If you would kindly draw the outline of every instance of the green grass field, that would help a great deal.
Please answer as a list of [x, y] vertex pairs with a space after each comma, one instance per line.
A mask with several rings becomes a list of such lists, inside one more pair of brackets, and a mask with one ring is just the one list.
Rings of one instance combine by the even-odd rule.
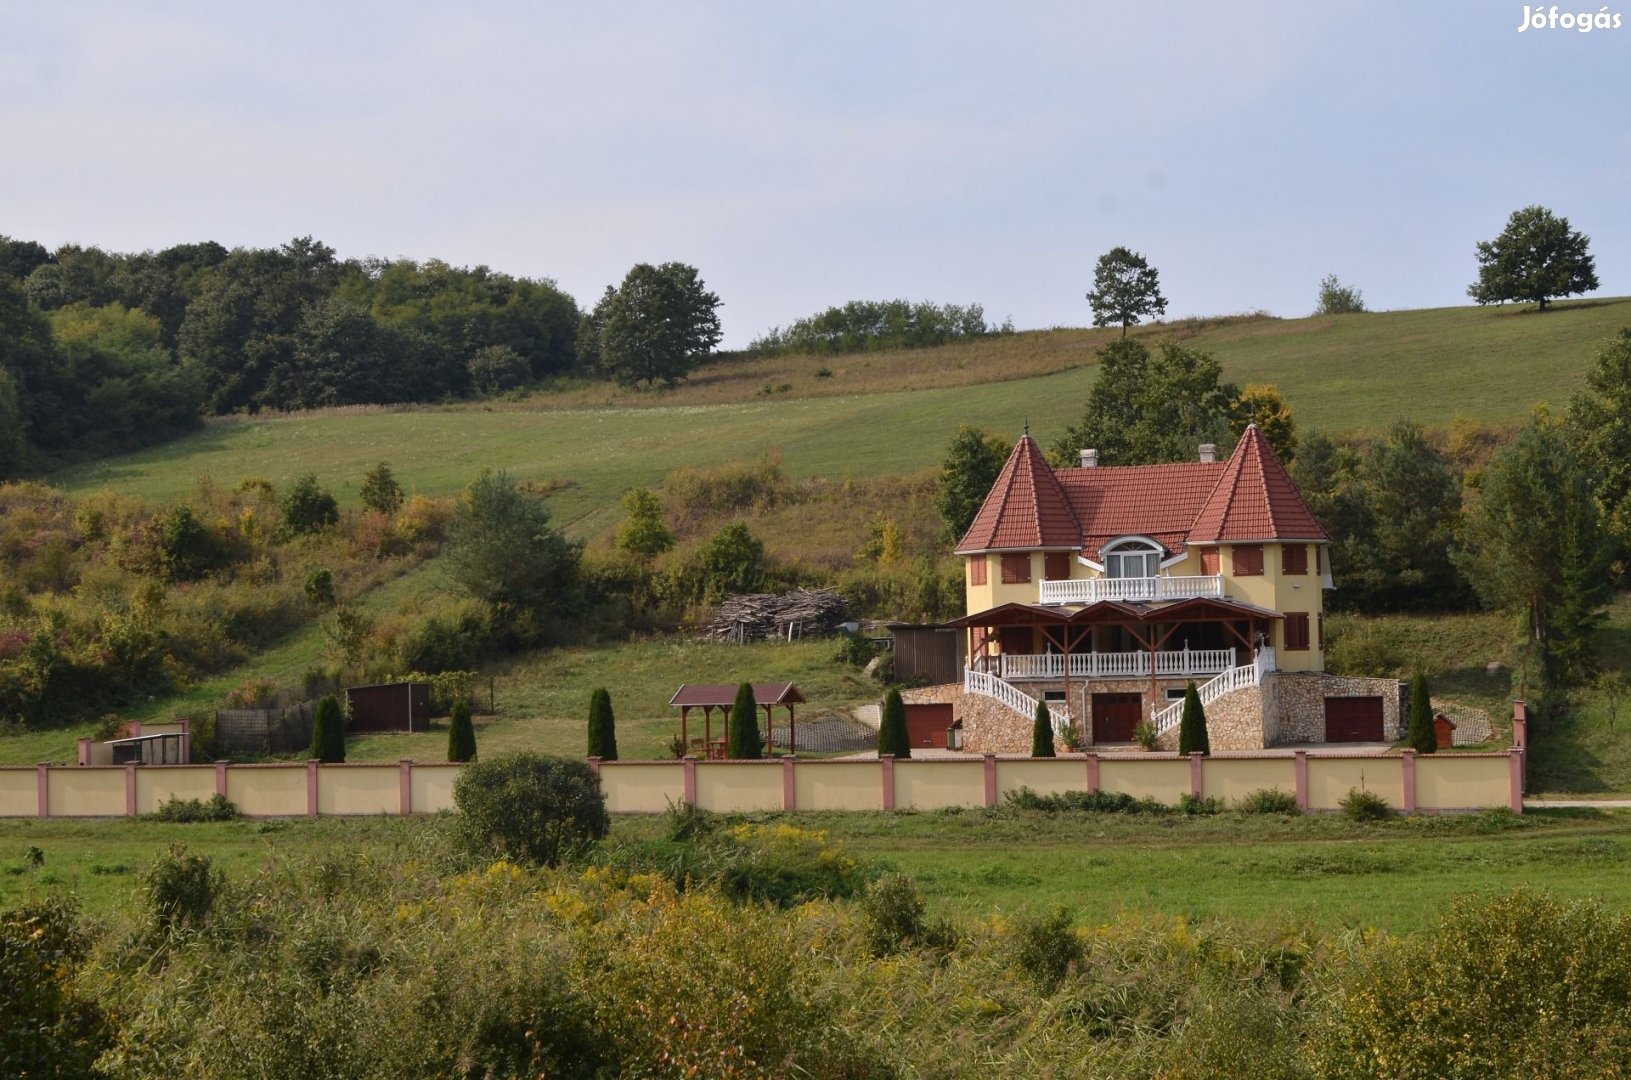
[[[1207, 818], [1017, 813], [1003, 811], [833, 814], [775, 818], [826, 831], [834, 842], [863, 860], [912, 874], [933, 910], [965, 920], [1063, 905], [1084, 925], [1155, 914], [1279, 925], [1302, 922], [1319, 928], [1374, 927], [1406, 933], [1427, 926], [1442, 903], [1458, 895], [1537, 885], [1565, 896], [1597, 896], [1616, 906], [1631, 906], [1631, 812], [1550, 811], [1510, 817], [1414, 818], [1360, 826], [1335, 818], [1260, 818], [1229, 814]], [[385, 865], [424, 858], [442, 826], [439, 819], [378, 819], [242, 821], [188, 826], [144, 821], [0, 821], [0, 905], [37, 892], [74, 894], [95, 915], [126, 905], [140, 887], [141, 872], [155, 856], [178, 842], [207, 853], [230, 878], [243, 882], [266, 865], [339, 850]], [[639, 842], [659, 836], [665, 824], [659, 817], [620, 817], [609, 843]], [[32, 868], [25, 854], [37, 846], [45, 862]]]

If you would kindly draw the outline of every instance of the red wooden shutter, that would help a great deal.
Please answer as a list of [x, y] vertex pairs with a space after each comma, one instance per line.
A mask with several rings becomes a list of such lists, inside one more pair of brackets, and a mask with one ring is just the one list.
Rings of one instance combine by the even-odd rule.
[[1287, 613], [1285, 615], [1283, 636], [1284, 640], [1284, 648], [1288, 651], [1307, 651], [1309, 647], [1309, 613]]
[[969, 583], [976, 586], [987, 584], [987, 557], [983, 554], [969, 557], [968, 568]]
[[1006, 554], [1002, 556], [1002, 583], [1007, 584], [1018, 584], [1031, 582], [1031, 563], [1030, 554]]
[[1306, 575], [1308, 571], [1307, 552], [1307, 545], [1296, 545], [1282, 546], [1282, 553], [1283, 573], [1290, 575]]
[[1047, 552], [1044, 557], [1044, 580], [1067, 580], [1070, 576], [1070, 556], [1068, 552]]
[[1237, 576], [1261, 576], [1264, 572], [1263, 547], [1259, 544], [1252, 545], [1233, 545], [1232, 550], [1233, 574]]
[[1220, 560], [1220, 549], [1213, 547], [1201, 549], [1202, 575], [1213, 576], [1219, 574]]

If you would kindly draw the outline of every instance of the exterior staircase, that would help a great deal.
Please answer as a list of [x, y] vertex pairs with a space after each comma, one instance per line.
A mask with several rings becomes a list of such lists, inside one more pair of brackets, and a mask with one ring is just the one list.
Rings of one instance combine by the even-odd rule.
[[[964, 669], [964, 692], [979, 694], [997, 701], [1018, 713], [1028, 720], [1034, 720], [1038, 701], [997, 676], [970, 669]], [[1051, 702], [1048, 707], [1056, 735], [1062, 735], [1068, 730], [1071, 718], [1068, 708]]]
[[[1253, 663], [1230, 668], [1197, 688], [1197, 693], [1203, 706], [1209, 706], [1231, 692], [1248, 687], [1260, 685], [1264, 675], [1275, 670], [1274, 650], [1266, 647], [1260, 649]], [[1151, 721], [1158, 737], [1178, 726], [1182, 717], [1183, 703], [1181, 699], [1152, 714]]]

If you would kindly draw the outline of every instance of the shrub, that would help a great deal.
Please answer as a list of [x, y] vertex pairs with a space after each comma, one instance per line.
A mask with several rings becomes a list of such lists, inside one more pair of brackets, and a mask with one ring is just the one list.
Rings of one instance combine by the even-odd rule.
[[1354, 788], [1342, 799], [1340, 804], [1343, 815], [1351, 821], [1362, 822], [1382, 820], [1390, 816], [1390, 807], [1383, 797], [1373, 792]]
[[889, 688], [883, 701], [878, 736], [878, 752], [880, 756], [891, 755], [897, 758], [909, 758], [911, 754], [904, 702], [898, 689]]
[[1295, 794], [1277, 789], [1258, 789], [1251, 792], [1240, 801], [1239, 808], [1242, 812], [1250, 814], [1268, 814], [1299, 815], [1300, 809]]
[[615, 728], [615, 719], [609, 691], [600, 687], [592, 693], [589, 710], [588, 725], [588, 757], [615, 762], [618, 758]]
[[469, 762], [474, 760], [477, 754], [476, 741], [469, 703], [461, 699], [455, 701], [450, 712], [448, 760], [454, 762]]
[[1220, 813], [1223, 808], [1222, 802], [1214, 797], [1199, 797], [1186, 791], [1179, 798], [1178, 809], [1181, 813], [1191, 816], [1208, 816]]
[[725, 895], [740, 901], [768, 902], [781, 907], [791, 907], [817, 899], [840, 899], [852, 896], [863, 886], [868, 873], [858, 862], [828, 840], [826, 833], [785, 825], [758, 825], [744, 824], [717, 835], [714, 843], [704, 847], [692, 873], [696, 878], [716, 884]]
[[727, 757], [734, 759], [759, 759], [763, 757], [763, 748], [758, 725], [758, 717], [752, 683], [740, 683], [729, 717], [729, 727], [727, 743]]
[[1194, 753], [1209, 755], [1210, 749], [1204, 709], [1194, 682], [1190, 681], [1187, 685], [1183, 701], [1178, 739], [1178, 752], [1183, 755]]
[[207, 920], [225, 888], [225, 876], [213, 868], [210, 856], [188, 852], [184, 846], [176, 845], [155, 860], [144, 875], [143, 881], [147, 904], [154, 928], [162, 933], [199, 928]]
[[1056, 758], [1056, 753], [1051, 712], [1046, 700], [1038, 700], [1033, 720], [1032, 745], [1031, 754], [1032, 758]]
[[1084, 953], [1082, 941], [1072, 928], [1069, 910], [1061, 907], [1044, 916], [1022, 914], [1014, 919], [1011, 941], [1014, 963], [1036, 980], [1045, 993], [1054, 993], [1073, 965], [1080, 963]]
[[93, 1065], [109, 1039], [108, 1027], [100, 1007], [77, 992], [76, 975], [90, 948], [72, 904], [56, 899], [32, 902], [0, 913], [0, 1064], [9, 1077], [85, 1077], [97, 1075]]
[[1418, 672], [1411, 677], [1409, 688], [1410, 708], [1406, 743], [1419, 754], [1430, 754], [1436, 751], [1437, 743], [1433, 712], [1428, 685], [1424, 675]]
[[381, 460], [365, 474], [359, 490], [360, 500], [366, 508], [388, 516], [395, 515], [402, 505], [404, 494], [388, 463]]
[[327, 695], [320, 700], [316, 710], [311, 747], [309, 752], [311, 757], [325, 763], [344, 763], [346, 750], [345, 741], [344, 718], [338, 699], [333, 695]]
[[219, 822], [237, 819], [240, 815], [238, 808], [224, 796], [218, 793], [206, 800], [170, 798], [161, 803], [156, 812], [149, 816], [154, 820], [175, 823]]
[[745, 523], [737, 522], [722, 527], [704, 544], [699, 553], [705, 598], [714, 602], [730, 595], [755, 592], [764, 585], [766, 570], [764, 543], [752, 535]]
[[1333, 674], [1373, 677], [1386, 677], [1396, 674], [1405, 664], [1406, 647], [1400, 639], [1400, 633], [1393, 625], [1376, 619], [1351, 619], [1341, 625], [1341, 630], [1330, 637], [1327, 653], [1329, 669]]
[[550, 866], [583, 853], [605, 835], [610, 825], [597, 779], [586, 763], [528, 752], [513, 752], [467, 765], [454, 784], [454, 800], [459, 813], [458, 829], [467, 851]]
[[868, 947], [874, 956], [881, 957], [892, 955], [921, 940], [925, 932], [925, 905], [913, 879], [902, 873], [890, 872], [882, 875], [867, 888], [860, 898], [858, 905], [862, 919]]
[[878, 646], [872, 641], [860, 634], [846, 629], [839, 633], [839, 645], [834, 657], [835, 661], [856, 668], [864, 668], [879, 652]]
[[1066, 812], [1109, 813], [1140, 813], [1161, 814], [1170, 812], [1172, 808], [1149, 798], [1137, 799], [1125, 792], [1083, 791], [1069, 791], [1048, 795], [1041, 795], [1028, 787], [1023, 786], [1007, 793], [1005, 800], [1009, 807], [1022, 810], [1033, 810], [1051, 813]]
[[1315, 315], [1327, 315], [1361, 313], [1367, 311], [1362, 298], [1362, 292], [1356, 288], [1342, 284], [1335, 274], [1331, 274], [1322, 279], [1319, 286], [1318, 299]]
[[304, 592], [307, 599], [316, 606], [327, 608], [333, 608], [337, 602], [332, 571], [326, 567], [316, 567], [307, 575], [304, 585]]
[[282, 521], [280, 532], [285, 536], [298, 536], [318, 533], [337, 524], [339, 518], [338, 505], [333, 495], [321, 487], [314, 473], [308, 472], [296, 478], [279, 500]]
[[1135, 742], [1147, 751], [1154, 751], [1158, 744], [1158, 735], [1153, 725], [1147, 720], [1141, 720], [1135, 727], [1132, 734]]

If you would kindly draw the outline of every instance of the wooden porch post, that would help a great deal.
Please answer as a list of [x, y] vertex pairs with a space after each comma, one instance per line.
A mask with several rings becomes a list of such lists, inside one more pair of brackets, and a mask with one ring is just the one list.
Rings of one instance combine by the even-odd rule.
[[788, 702], [787, 707], [789, 714], [789, 755], [796, 754], [796, 723], [795, 708], [793, 702]]

